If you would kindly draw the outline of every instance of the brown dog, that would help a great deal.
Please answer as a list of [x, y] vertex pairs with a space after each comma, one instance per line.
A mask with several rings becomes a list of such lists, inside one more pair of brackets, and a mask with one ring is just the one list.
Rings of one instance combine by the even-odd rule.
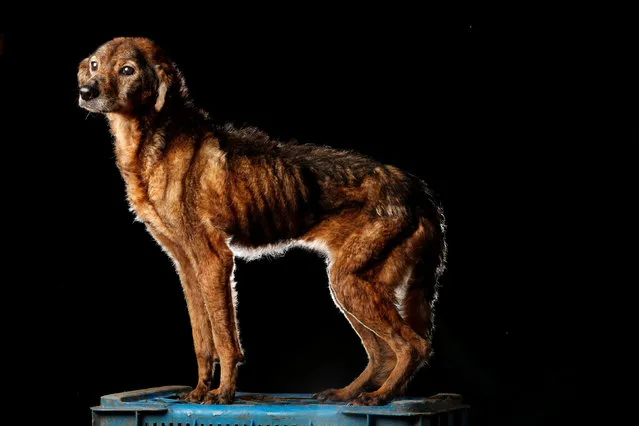
[[[379, 405], [402, 393], [411, 376], [428, 359], [438, 278], [444, 270], [446, 250], [444, 217], [425, 184], [415, 177], [360, 155], [307, 144], [302, 145], [273, 141], [256, 129], [214, 125], [204, 112], [192, 104], [180, 71], [151, 40], [142, 38], [117, 38], [103, 45], [79, 65], [80, 106], [90, 111], [106, 114], [115, 140], [116, 161], [124, 180], [131, 208], [175, 263], [184, 291], [190, 316], [198, 367], [198, 384], [186, 399], [214, 404], [232, 403], [236, 389], [237, 366], [243, 359], [237, 327], [233, 281], [234, 255], [253, 257], [299, 245], [319, 251], [326, 256], [332, 298], [361, 338], [370, 360], [365, 370], [349, 385], [341, 389], [331, 389], [315, 394], [319, 400], [348, 401], [357, 405]], [[220, 388], [209, 389], [217, 361], [220, 365]]]

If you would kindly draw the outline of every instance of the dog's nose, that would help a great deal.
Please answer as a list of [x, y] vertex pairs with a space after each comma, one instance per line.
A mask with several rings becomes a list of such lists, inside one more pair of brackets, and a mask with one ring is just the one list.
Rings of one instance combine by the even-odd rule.
[[97, 85], [85, 85], [80, 87], [80, 95], [83, 100], [88, 101], [95, 98], [99, 96], [99, 91], [97, 87]]

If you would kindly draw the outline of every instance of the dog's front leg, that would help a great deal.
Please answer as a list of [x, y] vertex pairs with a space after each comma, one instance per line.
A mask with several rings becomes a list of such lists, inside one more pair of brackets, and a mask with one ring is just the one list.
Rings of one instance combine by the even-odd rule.
[[213, 342], [212, 331], [201, 289], [193, 263], [182, 248], [149, 226], [151, 234], [165, 250], [174, 261], [183, 288], [191, 323], [194, 346], [198, 369], [198, 382], [196, 388], [185, 396], [186, 401], [197, 402], [202, 401], [210, 389], [215, 367], [215, 362], [219, 359]]
[[223, 236], [210, 237], [210, 243], [199, 253], [198, 270], [198, 280], [199, 280], [212, 327], [213, 338], [220, 360], [220, 384], [218, 389], [211, 390], [206, 396], [203, 403], [208, 404], [231, 404], [235, 396], [238, 365], [243, 359], [236, 322], [233, 290], [231, 280], [234, 264], [233, 254], [226, 244]]

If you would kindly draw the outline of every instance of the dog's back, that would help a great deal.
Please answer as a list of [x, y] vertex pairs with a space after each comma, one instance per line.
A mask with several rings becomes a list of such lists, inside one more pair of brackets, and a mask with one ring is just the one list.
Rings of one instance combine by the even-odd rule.
[[420, 217], [426, 218], [439, 228], [441, 216], [436, 203], [426, 185], [416, 177], [357, 153], [317, 145], [275, 141], [256, 128], [237, 128], [227, 125], [220, 128], [217, 133], [228, 171], [228, 189], [229, 205], [236, 206], [237, 220], [229, 230], [237, 242], [252, 246], [258, 246], [301, 237], [319, 222], [333, 214], [347, 210], [364, 211], [373, 217], [393, 217], [407, 221], [407, 225], [416, 228]]

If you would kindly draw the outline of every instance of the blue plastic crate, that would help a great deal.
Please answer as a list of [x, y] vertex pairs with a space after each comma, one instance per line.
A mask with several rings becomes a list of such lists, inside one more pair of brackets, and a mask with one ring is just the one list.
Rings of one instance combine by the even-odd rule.
[[466, 426], [468, 406], [461, 403], [461, 398], [455, 394], [439, 394], [429, 398], [397, 398], [387, 405], [370, 407], [350, 406], [343, 403], [319, 403], [308, 394], [265, 394], [238, 392], [233, 405], [201, 405], [182, 401], [178, 398], [192, 388], [183, 386], [168, 386], [102, 396], [100, 406], [91, 408], [94, 426], [320, 426], [324, 425], [339, 426], [383, 426], [390, 425], [433, 426]]

